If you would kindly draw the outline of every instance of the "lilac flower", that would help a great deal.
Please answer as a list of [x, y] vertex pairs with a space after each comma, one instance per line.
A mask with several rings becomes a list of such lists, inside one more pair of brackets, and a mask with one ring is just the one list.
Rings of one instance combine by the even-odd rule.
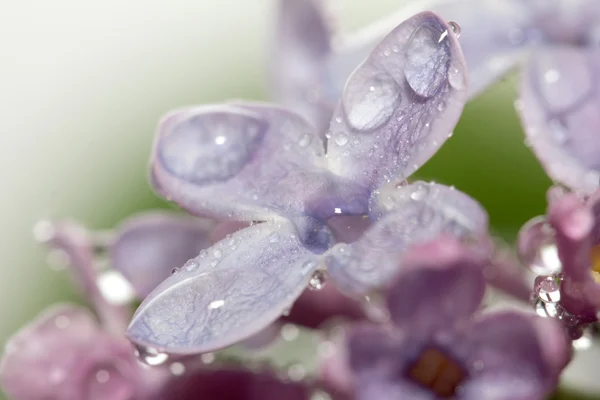
[[[286, 384], [266, 373], [257, 374], [240, 370], [208, 370], [188, 360], [157, 368], [149, 368], [138, 363], [131, 346], [123, 334], [131, 315], [129, 308], [134, 288], [141, 297], [169, 275], [175, 263], [183, 263], [202, 248], [209, 245], [211, 234], [216, 229], [213, 222], [171, 214], [152, 212], [132, 217], [109, 235], [89, 232], [76, 223], [65, 221], [53, 223], [45, 221], [36, 226], [36, 235], [67, 260], [74, 276], [93, 306], [98, 317], [83, 307], [71, 305], [56, 305], [45, 311], [31, 323], [16, 333], [8, 343], [0, 365], [0, 382], [4, 390], [15, 400], [53, 399], [62, 400], [158, 400], [166, 398], [176, 400], [189, 398], [190, 392], [206, 394], [203, 398], [216, 399], [227, 397], [242, 399], [278, 399], [283, 392], [304, 399], [308, 388], [301, 384]], [[149, 365], [162, 364], [167, 355], [143, 351], [136, 355]], [[95, 254], [99, 249], [108, 254], [114, 270], [98, 271], [99, 257]], [[266, 332], [257, 334], [248, 345], [263, 344], [274, 337]], [[133, 288], [127, 286], [122, 276], [127, 277]]]
[[505, 311], [476, 314], [485, 292], [485, 283], [480, 256], [450, 237], [441, 237], [434, 241], [414, 247], [406, 256], [402, 271], [390, 285], [385, 298], [393, 324], [380, 326], [365, 324], [357, 324], [347, 328], [343, 347], [324, 360], [322, 371], [327, 382], [340, 393], [344, 393], [358, 400], [402, 398], [419, 399], [505, 399], [524, 400], [543, 399], [555, 389], [560, 373], [571, 357], [571, 345], [562, 327], [553, 320], [518, 311]]
[[462, 28], [461, 43], [469, 70], [471, 97], [475, 96], [504, 75], [517, 64], [526, 62], [522, 75], [520, 91], [521, 99], [516, 103], [527, 137], [527, 141], [551, 178], [571, 188], [589, 194], [599, 187], [600, 169], [597, 163], [600, 143], [595, 137], [600, 119], [598, 111], [600, 98], [596, 75], [600, 68], [600, 8], [595, 0], [434, 0], [413, 2], [397, 14], [347, 38], [342, 45], [330, 52], [322, 84], [331, 93], [341, 93], [344, 81], [354, 67], [354, 62], [361, 59], [399, 21], [418, 10], [425, 9], [436, 11], [446, 19], [459, 22]]
[[[239, 230], [199, 254], [157, 287], [142, 303], [131, 323], [127, 334], [134, 344], [161, 352], [182, 355], [200, 353], [230, 346], [260, 331], [290, 309], [307, 286], [319, 289], [326, 272], [343, 292], [360, 297], [378, 290], [398, 270], [393, 261], [413, 243], [434, 238], [443, 232], [484, 244], [481, 249], [488, 259], [492, 250], [487, 235], [487, 215], [477, 202], [459, 191], [442, 185], [419, 182], [405, 185], [401, 183], [431, 156], [449, 136], [466, 100], [465, 68], [457, 38], [450, 25], [431, 12], [414, 15], [389, 33], [351, 76], [334, 112], [323, 144], [321, 133], [298, 115], [279, 106], [239, 101], [224, 104], [192, 107], [170, 113], [160, 123], [153, 148], [151, 164], [152, 183], [156, 191], [193, 214], [212, 218], [252, 222], [249, 227]], [[489, 280], [526, 298], [530, 293], [519, 277], [509, 280], [504, 270], [490, 266]], [[313, 2], [284, 2], [283, 9], [302, 10]], [[335, 244], [334, 231], [338, 240], [355, 242]], [[299, 32], [292, 26], [292, 36]]]
[[519, 252], [524, 263], [540, 275], [536, 280], [535, 291], [539, 312], [543, 315], [559, 318], [570, 330], [574, 338], [581, 336], [583, 327], [590, 323], [597, 321], [597, 313], [600, 309], [600, 237], [598, 233], [600, 229], [599, 211], [600, 207], [600, 191], [589, 197], [581, 198], [575, 193], [559, 193], [555, 188], [550, 191], [550, 203], [547, 217], [537, 217], [525, 224], [519, 235]]

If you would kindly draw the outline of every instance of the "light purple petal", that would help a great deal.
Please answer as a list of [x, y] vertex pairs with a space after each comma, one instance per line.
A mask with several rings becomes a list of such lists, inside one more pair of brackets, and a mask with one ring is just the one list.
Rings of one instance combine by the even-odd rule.
[[173, 354], [187, 354], [202, 353], [229, 346], [249, 337], [265, 328], [290, 308], [306, 287], [312, 275], [318, 269], [319, 257], [307, 249], [300, 240], [300, 234], [290, 221], [260, 223], [236, 232], [231, 237], [214, 245], [189, 262], [155, 289], [145, 300], [135, 314], [128, 331], [129, 338], [138, 345]]
[[449, 236], [425, 244], [414, 246], [407, 254], [403, 262], [404, 270], [396, 276], [388, 291], [386, 298], [392, 321], [398, 326], [414, 332], [428, 333], [440, 329], [448, 329], [455, 324], [468, 319], [479, 307], [485, 292], [485, 283], [482, 260], [457, 241]]
[[330, 167], [335, 173], [372, 188], [379, 187], [386, 181], [406, 178], [430, 158], [450, 135], [461, 114], [467, 96], [466, 83], [466, 68], [458, 42], [451, 28], [435, 14], [426, 11], [403, 22], [381, 41], [365, 62], [360, 65], [349, 78], [330, 124], [327, 152]]
[[600, 186], [600, 140], [598, 136], [598, 126], [600, 126], [600, 81], [596, 78], [600, 67], [600, 49], [584, 49], [573, 47], [563, 47], [544, 50], [532, 55], [528, 67], [524, 72], [521, 84], [521, 99], [520, 114], [528, 140], [535, 154], [550, 177], [574, 190], [590, 193]]
[[133, 357], [130, 346], [124, 341], [118, 340], [103, 333], [90, 312], [76, 306], [62, 305], [50, 308], [35, 321], [18, 332], [7, 344], [0, 368], [0, 381], [4, 390], [14, 399], [102, 400], [106, 399], [127, 400], [143, 394], [145, 390], [137, 363]]
[[41, 221], [36, 228], [43, 224], [45, 234], [43, 240], [52, 251], [60, 251], [65, 256], [72, 273], [81, 291], [90, 302], [98, 314], [104, 328], [120, 334], [126, 326], [130, 316], [130, 310], [123, 303], [113, 303], [101, 293], [98, 284], [98, 272], [95, 267], [94, 252], [95, 245], [91, 233], [78, 223], [70, 221]]
[[[561, 328], [556, 329], [556, 321], [545, 322], [543, 328], [548, 330], [542, 331], [541, 318], [534, 315], [511, 311], [488, 314], [475, 321], [467, 333], [471, 351], [469, 363], [478, 367], [472, 371], [472, 376], [463, 388], [464, 398], [472, 400], [484, 398], [497, 399], [543, 399], [556, 388], [559, 372], [566, 364], [570, 350], [570, 342]], [[548, 340], [543, 337], [544, 333], [553, 337]], [[548, 345], [555, 346], [552, 348], [544, 348]]]
[[548, 212], [549, 222], [555, 230], [557, 250], [562, 264], [563, 270], [566, 276], [576, 281], [586, 281], [591, 279], [590, 264], [590, 254], [592, 243], [591, 233], [594, 226], [594, 217], [590, 209], [580, 200], [576, 194], [570, 193], [550, 205]]
[[180, 267], [188, 260], [198, 255], [199, 251], [210, 246], [210, 234], [215, 225], [214, 221], [199, 219], [187, 216], [163, 212], [149, 212], [131, 218], [122, 224], [118, 230], [117, 236], [110, 247], [110, 255], [113, 267], [121, 272], [126, 279], [132, 284], [140, 298], [144, 298], [159, 284], [169, 276], [174, 268]]
[[329, 274], [337, 286], [345, 292], [355, 295], [364, 295], [385, 285], [402, 267], [401, 257], [410, 246], [425, 241], [432, 240], [442, 233], [448, 233], [460, 238], [472, 236], [477, 237], [487, 233], [487, 214], [476, 202], [460, 191], [442, 185], [417, 182], [410, 185], [388, 190], [382, 190], [378, 198], [373, 199], [372, 208], [375, 212], [374, 216], [380, 219], [365, 232], [362, 238], [351, 244], [337, 244], [327, 253], [326, 262]]
[[325, 6], [326, 1], [320, 0], [278, 0], [277, 26], [274, 35], [275, 41], [273, 51], [271, 55], [271, 76], [275, 98], [281, 103], [302, 115], [315, 126], [320, 134], [324, 135], [326, 128], [331, 116], [337, 97], [330, 98], [323, 88], [319, 85], [326, 59], [331, 50], [332, 31]]
[[345, 212], [364, 212], [367, 193], [365, 189], [342, 183], [327, 171], [323, 145], [314, 128], [298, 115], [278, 107], [255, 103], [239, 103], [223, 105], [208, 105], [176, 111], [166, 116], [160, 124], [152, 156], [152, 183], [161, 195], [174, 201], [193, 214], [246, 221], [272, 219], [278, 214], [293, 217], [308, 214], [321, 217], [333, 216], [335, 207]]
[[359, 239], [372, 224], [372, 222], [368, 215], [337, 215], [327, 220], [327, 224], [333, 233], [337, 242], [346, 243], [352, 243]]
[[367, 57], [377, 43], [399, 23], [418, 12], [429, 10], [438, 13], [446, 21], [454, 21], [461, 26], [460, 42], [469, 70], [469, 97], [473, 98], [499, 79], [524, 58], [527, 49], [541, 39], [536, 31], [536, 11], [532, 2], [517, 0], [426, 0], [409, 2], [395, 14], [373, 24], [346, 38], [345, 42], [331, 56], [323, 84], [331, 86], [333, 91], [341, 93], [346, 78], [354, 69], [357, 64]]

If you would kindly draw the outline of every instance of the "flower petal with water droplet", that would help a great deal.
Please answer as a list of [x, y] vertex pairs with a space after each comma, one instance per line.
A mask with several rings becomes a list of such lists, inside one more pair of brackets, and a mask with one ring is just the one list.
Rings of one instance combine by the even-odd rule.
[[201, 249], [209, 247], [211, 243], [210, 236], [215, 225], [214, 221], [207, 220], [163, 212], [148, 212], [133, 217], [123, 223], [118, 230], [118, 234], [110, 248], [110, 254], [113, 268], [118, 269], [134, 287], [140, 298], [144, 298], [159, 284], [170, 275], [173, 268], [180, 267], [188, 260], [197, 256]]
[[523, 106], [519, 110], [527, 138], [535, 154], [550, 177], [574, 190], [590, 193], [600, 186], [600, 140], [597, 133], [600, 125], [600, 82], [597, 75], [600, 70], [600, 49], [582, 49], [573, 47], [545, 50], [533, 56], [523, 76], [521, 83], [521, 98]]
[[318, 86], [327, 57], [331, 51], [332, 32], [324, 0], [279, 0], [276, 30], [274, 37], [273, 51], [271, 55], [271, 76], [275, 98], [281, 103], [302, 115], [316, 127], [319, 133], [324, 134], [327, 125], [331, 116], [337, 97], [332, 98], [328, 95], [327, 86]]
[[[229, 346], [256, 334], [282, 315], [304, 291], [313, 273], [318, 268], [319, 256], [308, 250], [300, 240], [302, 232], [298, 232], [292, 223], [284, 221], [259, 223], [231, 234], [238, 244], [234, 249], [224, 240], [209, 248], [205, 257], [196, 257], [199, 267], [190, 272], [183, 269], [163, 282], [144, 301], [134, 316], [128, 331], [128, 336], [136, 345], [151, 347], [163, 352], [178, 354], [202, 353]], [[276, 231], [281, 237], [275, 244], [269, 238]]]
[[434, 239], [442, 233], [448, 233], [460, 238], [487, 234], [487, 215], [478, 203], [460, 191], [442, 185], [417, 182], [395, 189], [397, 193], [384, 200], [375, 201], [378, 205], [377, 220], [360, 239], [351, 244], [338, 244], [327, 252], [326, 261], [329, 275], [339, 288], [351, 294], [366, 294], [385, 285], [402, 267], [401, 258], [407, 249], [414, 244]]
[[[536, 8], [529, 2], [518, 0], [425, 0], [409, 2], [394, 14], [370, 25], [348, 36], [330, 57], [323, 80], [336, 92], [341, 95], [345, 80], [362, 60], [366, 58], [380, 40], [401, 22], [422, 11], [431, 10], [442, 16], [445, 21], [456, 21], [461, 27], [460, 43], [469, 69], [469, 97], [473, 98], [499, 79], [525, 57], [529, 48], [539, 42], [541, 38], [537, 31]], [[391, 47], [388, 52], [393, 53], [398, 51], [399, 47]]]
[[[366, 60], [356, 70], [347, 81], [341, 101], [336, 108], [330, 126], [331, 138], [328, 142], [327, 157], [332, 171], [370, 188], [375, 188], [390, 180], [403, 179], [411, 174], [431, 157], [448, 137], [457, 122], [467, 97], [466, 86], [466, 68], [458, 42], [450, 27], [434, 13], [424, 12], [406, 20], [385, 37]], [[348, 139], [341, 142], [335, 139], [344, 134]]]
[[[279, 107], [264, 104], [239, 102], [235, 104], [202, 106], [174, 112], [165, 117], [159, 127], [152, 158], [152, 184], [160, 194], [174, 201], [193, 214], [246, 221], [272, 219], [282, 215], [290, 217], [308, 214], [321, 217], [333, 214], [335, 206], [359, 212], [365, 208], [366, 189], [341, 181], [326, 170], [323, 144], [312, 127], [298, 115]], [[305, 141], [306, 134], [314, 140]]]

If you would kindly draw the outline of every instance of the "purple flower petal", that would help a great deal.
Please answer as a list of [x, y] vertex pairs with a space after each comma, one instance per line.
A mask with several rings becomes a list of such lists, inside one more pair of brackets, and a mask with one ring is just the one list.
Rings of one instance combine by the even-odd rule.
[[60, 221], [54, 222], [42, 221], [38, 223], [44, 225], [47, 234], [43, 239], [50, 249], [62, 252], [68, 260], [68, 264], [81, 291], [90, 302], [98, 314], [105, 329], [119, 333], [127, 326], [130, 315], [129, 308], [120, 303], [112, 303], [100, 292], [98, 284], [98, 275], [95, 267], [94, 252], [94, 243], [90, 232], [77, 223], [70, 221]]
[[160, 194], [174, 201], [193, 214], [246, 221], [272, 219], [277, 214], [293, 217], [308, 214], [321, 217], [333, 215], [336, 207], [345, 212], [364, 212], [367, 194], [365, 189], [341, 182], [327, 171], [323, 145], [313, 128], [298, 115], [278, 107], [251, 103], [240, 103], [235, 105], [210, 105], [186, 109], [171, 113], [161, 121], [152, 156], [153, 184]]
[[345, 292], [357, 295], [364, 295], [387, 284], [394, 275], [402, 269], [402, 255], [412, 245], [433, 239], [445, 232], [461, 238], [472, 236], [476, 237], [487, 233], [487, 214], [476, 202], [460, 191], [442, 185], [417, 182], [410, 185], [388, 190], [383, 190], [371, 201], [374, 217], [381, 218], [365, 232], [362, 238], [351, 244], [338, 244], [328, 251], [326, 261], [329, 275], [338, 287]]
[[359, 239], [372, 224], [372, 222], [368, 215], [337, 215], [327, 220], [327, 224], [333, 233], [337, 242], [346, 243], [352, 243]]
[[348, 297], [341, 293], [332, 285], [325, 285], [322, 289], [318, 290], [307, 289], [296, 301], [291, 309], [290, 314], [283, 318], [294, 323], [312, 328], [317, 328], [330, 319], [336, 319], [343, 318], [353, 320], [366, 318], [364, 312], [360, 303], [353, 299]]
[[106, 399], [127, 400], [143, 395], [149, 382], [143, 383], [138, 366], [127, 343], [107, 335], [101, 331], [96, 321], [89, 311], [75, 306], [63, 305], [49, 309], [32, 323], [21, 330], [9, 341], [0, 368], [0, 381], [4, 390], [14, 399], [102, 400]]
[[194, 218], [162, 212], [151, 212], [136, 216], [126, 221], [119, 229], [118, 235], [110, 247], [110, 254], [113, 267], [121, 272], [128, 281], [132, 284], [140, 298], [146, 297], [157, 285], [170, 276], [173, 269], [181, 266], [188, 260], [198, 255], [201, 250], [210, 246], [210, 233], [215, 225], [213, 221]]
[[[554, 325], [557, 321], [540, 322], [541, 318], [530, 314], [510, 312], [505, 312], [488, 314], [475, 321], [467, 333], [471, 351], [469, 363], [479, 367], [473, 370], [471, 377], [463, 387], [464, 399], [521, 399], [544, 398], [555, 389], [558, 379], [558, 374], [566, 364], [570, 356], [570, 343], [564, 331]], [[544, 335], [552, 336], [545, 339]]]
[[249, 337], [266, 327], [292, 306], [295, 300], [301, 295], [318, 266], [319, 257], [306, 248], [293, 224], [287, 221], [259, 223], [237, 232], [203, 252], [156, 288], [144, 301], [134, 316], [128, 331], [129, 338], [139, 346], [153, 348], [161, 352], [180, 354], [202, 353], [229, 346]]
[[599, 187], [600, 181], [600, 141], [597, 134], [597, 128], [600, 124], [600, 85], [596, 75], [600, 68], [600, 50], [565, 47], [542, 51], [532, 56], [521, 83], [521, 101], [520, 114], [528, 140], [535, 154], [550, 177], [574, 190], [590, 193]]
[[556, 243], [559, 257], [566, 276], [576, 281], [585, 281], [591, 279], [590, 264], [590, 254], [592, 243], [591, 233], [594, 226], [594, 217], [589, 208], [580, 200], [576, 194], [570, 193], [550, 205], [548, 213], [549, 221], [556, 233]]
[[438, 13], [446, 21], [455, 21], [461, 26], [460, 44], [469, 69], [469, 97], [473, 98], [499, 79], [524, 58], [527, 49], [541, 39], [536, 34], [536, 11], [531, 2], [516, 0], [433, 0], [431, 1], [415, 1], [409, 2], [395, 14], [375, 23], [348, 37], [345, 42], [332, 56], [327, 69], [326, 84], [332, 85], [338, 93], [342, 92], [344, 81], [354, 69], [357, 64], [367, 57], [377, 43], [400, 22], [421, 11], [428, 10]]
[[193, 399], [214, 400], [228, 399], [235, 400], [305, 400], [309, 398], [309, 388], [302, 383], [290, 382], [282, 382], [272, 375], [265, 372], [257, 373], [239, 370], [201, 370], [173, 380], [153, 399], [158, 400], [189, 400]]
[[331, 50], [332, 31], [325, 8], [323, 0], [279, 0], [274, 48], [271, 57], [271, 77], [275, 96], [278, 101], [302, 115], [316, 127], [319, 133], [324, 134], [332, 113], [337, 97], [332, 99], [327, 96], [326, 89], [319, 86], [326, 58]]
[[417, 332], [427, 333], [442, 328], [448, 328], [461, 321], [468, 319], [479, 307], [485, 292], [485, 283], [482, 260], [470, 252], [456, 240], [448, 236], [431, 242], [413, 247], [407, 254], [404, 260], [402, 272], [398, 274], [387, 293], [387, 302], [391, 318], [397, 326]]
[[406, 178], [431, 157], [449, 136], [458, 120], [467, 97], [466, 82], [466, 68], [460, 47], [451, 27], [432, 12], [424, 12], [405, 21], [384, 38], [363, 64], [359, 66], [349, 78], [331, 121], [327, 151], [330, 168], [336, 173], [371, 188], [379, 187], [386, 181]]

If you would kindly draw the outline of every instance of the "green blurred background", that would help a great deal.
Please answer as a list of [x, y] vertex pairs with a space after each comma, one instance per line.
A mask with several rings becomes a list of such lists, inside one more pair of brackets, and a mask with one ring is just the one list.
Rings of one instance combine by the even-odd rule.
[[[141, 0], [89, 2], [74, 0], [29, 0], [7, 2], [0, 17], [0, 46], [3, 50], [0, 68], [0, 125], [3, 141], [0, 151], [3, 166], [0, 170], [4, 204], [0, 209], [2, 224], [0, 298], [1, 313], [0, 338], [1, 342], [50, 303], [61, 301], [79, 301], [66, 276], [47, 268], [43, 251], [32, 241], [31, 228], [37, 219], [48, 216], [73, 217], [94, 228], [108, 228], [135, 211], [169, 206], [152, 194], [146, 182], [147, 160], [156, 122], [162, 113], [180, 106], [234, 98], [264, 99], [268, 97], [265, 83], [269, 33], [272, 27], [274, 0]], [[512, 104], [516, 97], [516, 75], [500, 83], [468, 106], [454, 135], [441, 150], [420, 172], [420, 177], [451, 184], [477, 198], [489, 211], [495, 232], [512, 241], [520, 225], [529, 218], [544, 212], [545, 192], [550, 183], [530, 151], [524, 145], [522, 132]], [[343, 29], [357, 28], [398, 8], [399, 0], [347, 0], [338, 7]]]

